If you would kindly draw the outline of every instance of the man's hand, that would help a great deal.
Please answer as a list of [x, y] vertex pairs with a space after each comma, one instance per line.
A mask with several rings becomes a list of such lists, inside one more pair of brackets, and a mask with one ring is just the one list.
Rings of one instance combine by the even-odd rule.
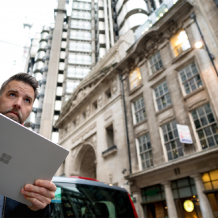
[[21, 193], [25, 196], [23, 197], [34, 205], [32, 207], [28, 206], [31, 210], [36, 211], [40, 209], [44, 209], [47, 205], [51, 203], [51, 201], [55, 196], [56, 187], [53, 182], [46, 180], [36, 180], [34, 184], [34, 185], [29, 184], [25, 185], [25, 187], [21, 189]]

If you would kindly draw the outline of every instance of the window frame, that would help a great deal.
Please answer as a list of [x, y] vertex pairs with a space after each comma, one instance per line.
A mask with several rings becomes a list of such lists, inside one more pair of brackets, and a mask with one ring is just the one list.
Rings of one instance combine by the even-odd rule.
[[[180, 84], [182, 90], [183, 96], [186, 96], [191, 94], [197, 90], [203, 87], [204, 85], [203, 81], [200, 74], [202, 73], [200, 71], [198, 65], [194, 59], [191, 61], [189, 61], [186, 65], [182, 65], [184, 66], [178, 70], [178, 76]], [[192, 79], [196, 77], [198, 74], [200, 78], [201, 79], [197, 81], [199, 82], [201, 80], [202, 84], [199, 88], [197, 85], [197, 83], [195, 80], [196, 89], [187, 94], [185, 90], [184, 84], [188, 82]], [[180, 72], [184, 70], [185, 70], [186, 67], [189, 67], [191, 70], [191, 66], [189, 65], [193, 64], [194, 63], [196, 68], [198, 72], [193, 77], [193, 75], [189, 78], [187, 80], [183, 81], [182, 80]], [[190, 83], [189, 86], [190, 88]], [[191, 88], [190, 89], [191, 91]]]
[[[170, 39], [170, 45], [173, 55], [174, 58], [176, 58], [180, 56], [182, 54], [188, 50], [192, 48], [187, 32], [185, 29], [179, 29], [181, 30], [177, 31], [177, 33], [173, 35]], [[186, 34], [187, 38], [186, 40], [185, 40], [181, 43], [175, 47], [172, 43], [172, 42], [171, 40], [180, 34], [183, 30]], [[180, 52], [178, 52], [178, 55], [176, 55], [175, 50], [177, 48], [180, 46], [181, 47], [184, 42], [185, 42], [187, 41], [189, 42], [189, 46], [191, 47], [187, 48], [189, 49], [183, 50]]]
[[[148, 132], [144, 133], [145, 134], [138, 136], [136, 139], [135, 137], [136, 145], [137, 154], [139, 162], [139, 169], [140, 171], [149, 169], [153, 167], [154, 167], [154, 160], [152, 147], [151, 142], [151, 140], [149, 132]], [[139, 138], [140, 138], [144, 136], [148, 136], [147, 135], [149, 136], [150, 147], [152, 148], [146, 150], [145, 150], [141, 152], [140, 153], [140, 149]], [[142, 161], [141, 154], [149, 153], [147, 152], [151, 151], [152, 152], [152, 165], [150, 161], [151, 159], [151, 158], [148, 159], [151, 165], [150, 167], [145, 167], [145, 169], [143, 169], [142, 164]], [[146, 166], [146, 163], [147, 159], [146, 158], [143, 162], [144, 162]]]
[[[176, 144], [176, 140], [179, 139], [179, 134], [178, 136], [173, 138], [174, 139], [169, 140], [166, 142], [165, 143], [164, 137], [164, 133], [162, 127], [162, 126], [166, 125], [170, 123], [172, 128], [172, 124], [171, 124], [174, 120], [175, 121], [177, 125], [177, 120], [175, 119], [172, 120], [168, 121], [160, 126], [159, 127], [160, 134], [161, 138], [162, 146], [165, 159], [166, 163], [167, 162], [173, 161], [185, 156], [184, 148], [182, 143], [179, 140], [179, 142], [181, 145], [183, 153], [183, 156], [178, 156], [178, 158], [174, 158], [171, 160], [169, 160], [168, 156], [168, 152], [166, 146], [167, 143], [172, 143], [170, 142], [175, 141]], [[170, 151], [172, 155], [172, 150], [173, 150], [171, 145], [170, 144], [171, 149]], [[175, 130], [176, 129], [172, 129], [172, 132]], [[178, 147], [176, 146], [177, 151], [178, 151]], [[178, 134], [178, 129], [177, 132]], [[173, 135], [174, 137], [174, 132]]]
[[[142, 85], [142, 76], [140, 70], [140, 69], [141, 68], [137, 67], [129, 73], [129, 88], [130, 92], [136, 89]], [[131, 78], [131, 73], [132, 75], [134, 71], [137, 71], [137, 77], [139, 72], [140, 76], [140, 78], [136, 77], [138, 78], [136, 79], [132, 81], [131, 82], [130, 76]], [[136, 86], [132, 88], [132, 83], [136, 82], [134, 81], [138, 81], [138, 82], [137, 86]]]
[[[168, 87], [168, 84], [166, 79], [164, 80], [163, 80], [154, 86], [153, 87], [153, 95], [155, 103], [155, 106], [156, 112], [162, 111], [163, 110], [169, 106], [173, 104], [172, 103], [170, 91]], [[168, 92], [163, 94], [164, 95], [159, 96], [158, 99], [156, 98], [155, 89], [156, 88], [163, 84], [164, 83], [166, 82], [167, 86]], [[162, 108], [159, 110], [157, 100], [158, 100], [167, 95], [168, 94], [169, 94], [171, 103], [166, 105], [164, 108], [162, 104]], [[162, 101], [160, 102], [162, 103]]]
[[[206, 150], [211, 148], [216, 147], [218, 146], [218, 142], [216, 145], [216, 141], [214, 146], [209, 146], [209, 144], [207, 144], [208, 147], [204, 149], [202, 147], [200, 138], [197, 131], [202, 130], [208, 127], [210, 127], [215, 124], [216, 124], [218, 128], [218, 124], [217, 119], [216, 117], [212, 106], [210, 102], [207, 102], [197, 107], [189, 112], [189, 115], [193, 130], [195, 138], [197, 143], [198, 151]], [[196, 129], [196, 128], [192, 114], [192, 112], [207, 105], [208, 103], [210, 106], [211, 112], [204, 114], [206, 118], [207, 116], [207, 115], [211, 113], [213, 114], [214, 122], [212, 122], [206, 125], [199, 127], [201, 128]], [[213, 136], [214, 141], [215, 140], [214, 136], [215, 134], [213, 133], [209, 136], [206, 135], [204, 131], [204, 138], [207, 142], [207, 138]], [[199, 114], [198, 117], [199, 118], [200, 118]], [[208, 122], [208, 117], [207, 120]]]
[[[147, 120], [147, 115], [146, 110], [145, 103], [143, 95], [140, 95], [138, 96], [131, 101], [132, 112], [133, 120], [133, 124], [136, 125], [146, 120]], [[140, 100], [138, 99], [142, 98], [144, 103], [144, 108], [139, 108], [141, 109], [136, 111], [135, 110], [134, 103], [138, 100]], [[138, 123], [136, 117], [136, 113], [138, 113], [144, 109], [145, 111], [145, 113], [146, 115], [142, 121], [141, 119]]]
[[[162, 71], [164, 68], [162, 59], [161, 52], [160, 51], [162, 50], [160, 50], [156, 51], [153, 55], [150, 56], [148, 60], [149, 70], [149, 76], [153, 76], [154, 75], [160, 71]], [[151, 59], [156, 55], [158, 54], [156, 53], [159, 53], [160, 59], [152, 65], [151, 64]], [[153, 67], [158, 63], [161, 62], [162, 63], [162, 67], [158, 70], [156, 70], [153, 74], [152, 67]]]

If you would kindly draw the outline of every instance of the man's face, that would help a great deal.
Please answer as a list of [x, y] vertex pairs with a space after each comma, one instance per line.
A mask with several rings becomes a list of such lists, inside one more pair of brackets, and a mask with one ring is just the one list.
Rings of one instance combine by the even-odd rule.
[[0, 113], [12, 119], [17, 122], [21, 123], [22, 124], [27, 119], [31, 112], [34, 100], [34, 92], [33, 88], [29, 85], [20, 81], [14, 81], [16, 80], [9, 82], [4, 91], [0, 97]]

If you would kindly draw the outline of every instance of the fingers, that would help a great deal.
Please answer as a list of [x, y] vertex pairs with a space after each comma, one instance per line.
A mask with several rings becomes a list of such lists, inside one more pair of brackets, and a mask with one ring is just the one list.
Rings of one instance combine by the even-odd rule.
[[53, 182], [45, 180], [36, 180], [34, 185], [29, 184], [25, 185], [25, 187], [21, 189], [21, 193], [25, 196], [23, 197], [34, 205], [33, 206], [28, 208], [34, 211], [45, 208], [47, 205], [51, 203], [51, 201], [55, 196], [56, 187]]
[[38, 186], [46, 188], [52, 191], [56, 191], [57, 188], [56, 187], [53, 182], [46, 180], [36, 180], [35, 183], [36, 186]]
[[36, 211], [40, 209], [44, 209], [49, 204], [48, 201], [50, 199], [46, 198], [41, 198], [40, 197], [41, 201], [39, 199], [31, 197], [24, 195], [24, 198], [33, 204], [33, 206], [29, 207], [31, 206], [28, 206], [31, 210]]
[[[53, 199], [55, 196], [55, 192], [53, 191], [51, 191], [43, 187], [33, 186], [35, 185], [28, 185], [30, 184], [26, 185], [25, 186], [21, 191], [21, 193], [26, 195], [29, 196], [30, 194], [31, 193], [32, 193], [44, 196], [45, 197]], [[33, 195], [32, 197], [34, 197]]]

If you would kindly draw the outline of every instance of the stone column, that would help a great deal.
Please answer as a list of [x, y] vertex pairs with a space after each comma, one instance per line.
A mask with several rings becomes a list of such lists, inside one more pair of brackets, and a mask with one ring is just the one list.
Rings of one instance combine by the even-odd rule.
[[168, 181], [161, 184], [165, 185], [164, 186], [166, 199], [167, 207], [168, 214], [169, 218], [178, 218], [176, 209], [175, 202], [174, 200], [172, 191], [171, 186], [171, 182]]
[[200, 207], [203, 218], [214, 218], [213, 214], [209, 201], [207, 197], [204, 193], [203, 191], [205, 190], [202, 180], [201, 176], [200, 174], [196, 174], [190, 177], [194, 178], [197, 192], [197, 195], [199, 199]]

